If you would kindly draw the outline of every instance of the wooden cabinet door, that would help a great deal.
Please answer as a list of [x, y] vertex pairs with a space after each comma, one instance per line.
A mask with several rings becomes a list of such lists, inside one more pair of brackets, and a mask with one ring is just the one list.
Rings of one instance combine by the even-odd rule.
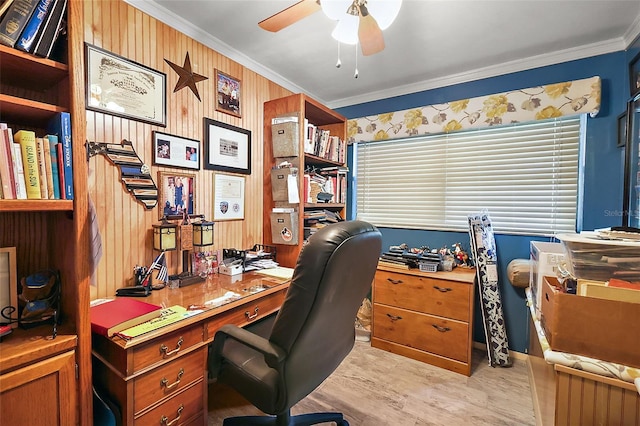
[[58, 425], [62, 426], [73, 425], [77, 424], [76, 415], [77, 403], [76, 398], [75, 351], [61, 354], [0, 376], [0, 417], [2, 424], [11, 425], [28, 425], [32, 426], [47, 425]]

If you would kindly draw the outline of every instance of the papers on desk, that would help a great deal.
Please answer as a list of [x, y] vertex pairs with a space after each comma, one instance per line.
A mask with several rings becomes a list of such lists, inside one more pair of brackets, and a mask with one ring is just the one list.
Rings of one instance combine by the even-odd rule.
[[293, 275], [294, 269], [285, 267], [275, 267], [277, 268], [264, 269], [256, 271], [256, 273], [273, 277], [285, 279], [291, 279]]
[[179, 321], [197, 314], [202, 311], [188, 311], [186, 308], [176, 305], [162, 310], [160, 317], [150, 320], [138, 325], [116, 333], [116, 335], [125, 339], [130, 339]]
[[223, 296], [207, 301], [203, 304], [208, 308], [215, 308], [239, 299], [241, 298], [241, 295], [235, 292], [231, 291], [227, 291]]

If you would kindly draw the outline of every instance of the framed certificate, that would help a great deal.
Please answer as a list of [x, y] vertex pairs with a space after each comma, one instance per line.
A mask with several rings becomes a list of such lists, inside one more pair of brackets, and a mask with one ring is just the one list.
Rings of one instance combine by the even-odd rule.
[[86, 80], [87, 84], [86, 93], [86, 109], [166, 127], [166, 78], [165, 74], [92, 45], [85, 43]]
[[244, 220], [245, 177], [214, 173], [214, 210], [213, 221], [234, 220]]

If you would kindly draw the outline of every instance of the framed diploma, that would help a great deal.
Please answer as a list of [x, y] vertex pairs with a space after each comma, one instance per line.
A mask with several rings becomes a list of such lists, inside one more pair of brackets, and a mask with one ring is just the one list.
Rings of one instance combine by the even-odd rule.
[[244, 219], [245, 176], [236, 176], [217, 173], [214, 173], [214, 210], [213, 221], [234, 220], [240, 220]]
[[85, 43], [86, 79], [87, 83], [86, 94], [86, 109], [166, 127], [166, 78], [165, 74], [92, 45]]

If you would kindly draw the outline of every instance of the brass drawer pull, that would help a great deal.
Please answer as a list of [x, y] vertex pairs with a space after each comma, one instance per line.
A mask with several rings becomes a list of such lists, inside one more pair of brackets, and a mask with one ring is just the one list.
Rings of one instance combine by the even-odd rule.
[[163, 344], [162, 344], [160, 348], [160, 352], [163, 354], [163, 358], [165, 358], [174, 354], [178, 352], [181, 348], [182, 343], [184, 342], [183, 337], [181, 337], [178, 341], [174, 350], [169, 351], [167, 346]]
[[391, 278], [387, 278], [387, 281], [391, 282], [390, 283], [395, 285], [403, 283], [403, 281], [401, 280], [396, 280]]
[[169, 385], [167, 380], [168, 379], [164, 378], [161, 380], [161, 387], [165, 387], [168, 391], [169, 390], [175, 387], [179, 384], [184, 373], [184, 369], [180, 369], [179, 374], [178, 372], [177, 378], [175, 382]]
[[181, 414], [185, 407], [181, 404], [178, 409], [177, 412], [177, 417], [171, 421], [169, 422], [167, 417], [163, 415], [161, 419], [160, 424], [166, 426], [170, 426], [179, 421]]
[[392, 315], [388, 313], [386, 315], [389, 317], [392, 322], [394, 322], [401, 319], [403, 318], [400, 316]]
[[451, 330], [449, 327], [443, 327], [436, 324], [432, 324], [433, 327], [440, 332], [447, 332]]
[[446, 287], [442, 287], [435, 285], [434, 284], [433, 288], [441, 292], [447, 292], [452, 291], [452, 288]]
[[245, 315], [248, 320], [253, 320], [258, 317], [259, 308], [257, 305], [254, 310], [254, 313], [252, 314], [251, 315], [249, 311], [245, 311]]

